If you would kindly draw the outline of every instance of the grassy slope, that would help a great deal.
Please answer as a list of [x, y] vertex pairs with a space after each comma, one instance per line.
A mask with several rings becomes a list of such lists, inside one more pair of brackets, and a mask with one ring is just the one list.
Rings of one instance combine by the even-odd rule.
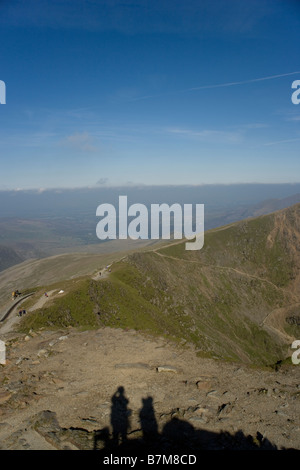
[[270, 364], [287, 355], [287, 348], [276, 336], [272, 336], [260, 325], [273, 310], [290, 305], [293, 301], [289, 286], [295, 280], [299, 264], [293, 241], [294, 234], [299, 232], [299, 205], [293, 209], [232, 225], [225, 229], [211, 231], [206, 234], [204, 248], [199, 251], [189, 252], [184, 250], [184, 242], [153, 252], [135, 253], [124, 260], [114, 264], [110, 277], [97, 282], [86, 278], [65, 285], [66, 294], [48, 306], [24, 318], [22, 328], [26, 330], [43, 326], [58, 327], [70, 325], [87, 328], [94, 328], [103, 325], [126, 328], [133, 328], [193, 343], [202, 355], [261, 364]]

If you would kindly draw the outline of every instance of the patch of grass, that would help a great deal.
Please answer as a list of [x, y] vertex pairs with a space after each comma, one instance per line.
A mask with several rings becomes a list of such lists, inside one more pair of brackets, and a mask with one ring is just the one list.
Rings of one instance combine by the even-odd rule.
[[293, 324], [286, 324], [288, 323], [284, 324], [284, 329], [286, 333], [290, 336], [295, 338], [296, 339], [300, 338], [300, 325], [295, 325], [297, 324], [291, 325]]
[[40, 309], [34, 311], [22, 318], [20, 326], [20, 331], [27, 332], [31, 329], [34, 330], [44, 327], [50, 328], [62, 328], [70, 326], [88, 328], [96, 328], [99, 324], [94, 313], [94, 306], [88, 294], [88, 290], [89, 280], [83, 280], [75, 286], [67, 293], [60, 297], [57, 297], [54, 301]]

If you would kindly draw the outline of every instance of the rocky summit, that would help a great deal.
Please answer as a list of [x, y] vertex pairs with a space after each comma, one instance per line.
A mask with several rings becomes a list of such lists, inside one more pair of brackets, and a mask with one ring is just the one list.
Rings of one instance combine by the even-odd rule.
[[256, 449], [300, 449], [299, 404], [299, 374], [297, 366], [283, 366], [273, 371], [254, 368], [244, 365], [197, 357], [193, 347], [174, 344], [164, 339], [151, 337], [133, 330], [114, 329], [105, 327], [92, 331], [78, 331], [73, 328], [60, 331], [41, 330], [27, 335], [7, 333], [8, 353], [7, 363], [1, 370], [0, 417], [0, 435], [1, 449], [98, 450], [104, 455], [145, 450], [158, 449], [165, 452], [187, 452], [196, 454], [203, 449]]

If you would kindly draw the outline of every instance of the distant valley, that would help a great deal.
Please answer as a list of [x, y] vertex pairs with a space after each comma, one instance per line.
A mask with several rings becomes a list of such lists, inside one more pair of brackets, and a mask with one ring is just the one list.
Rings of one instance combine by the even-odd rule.
[[[101, 242], [96, 236], [96, 229], [97, 219], [94, 212], [92, 213], [86, 209], [80, 208], [77, 210], [73, 210], [70, 215], [62, 215], [55, 216], [50, 214], [41, 216], [39, 211], [35, 217], [0, 217], [0, 271], [29, 259], [39, 259], [59, 254], [79, 252], [100, 253], [116, 249], [116, 242], [111, 248], [107, 246], [103, 247], [103, 243], [110, 244], [110, 241]], [[254, 204], [248, 204], [236, 202], [227, 202], [224, 206], [213, 203], [205, 204], [205, 230], [208, 230], [251, 217], [267, 214], [290, 206], [300, 201], [300, 193], [280, 199], [270, 199]]]

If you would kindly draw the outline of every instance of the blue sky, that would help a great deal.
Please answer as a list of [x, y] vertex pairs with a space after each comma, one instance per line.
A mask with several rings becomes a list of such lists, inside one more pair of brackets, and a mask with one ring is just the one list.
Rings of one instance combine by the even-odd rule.
[[202, 0], [169, 1], [145, 0], [0, 0], [0, 79], [6, 83], [6, 105], [0, 105], [0, 189], [76, 187], [95, 186], [174, 184], [287, 183], [300, 182], [300, 106], [292, 103], [292, 82], [300, 79], [300, 2], [289, 0]]

